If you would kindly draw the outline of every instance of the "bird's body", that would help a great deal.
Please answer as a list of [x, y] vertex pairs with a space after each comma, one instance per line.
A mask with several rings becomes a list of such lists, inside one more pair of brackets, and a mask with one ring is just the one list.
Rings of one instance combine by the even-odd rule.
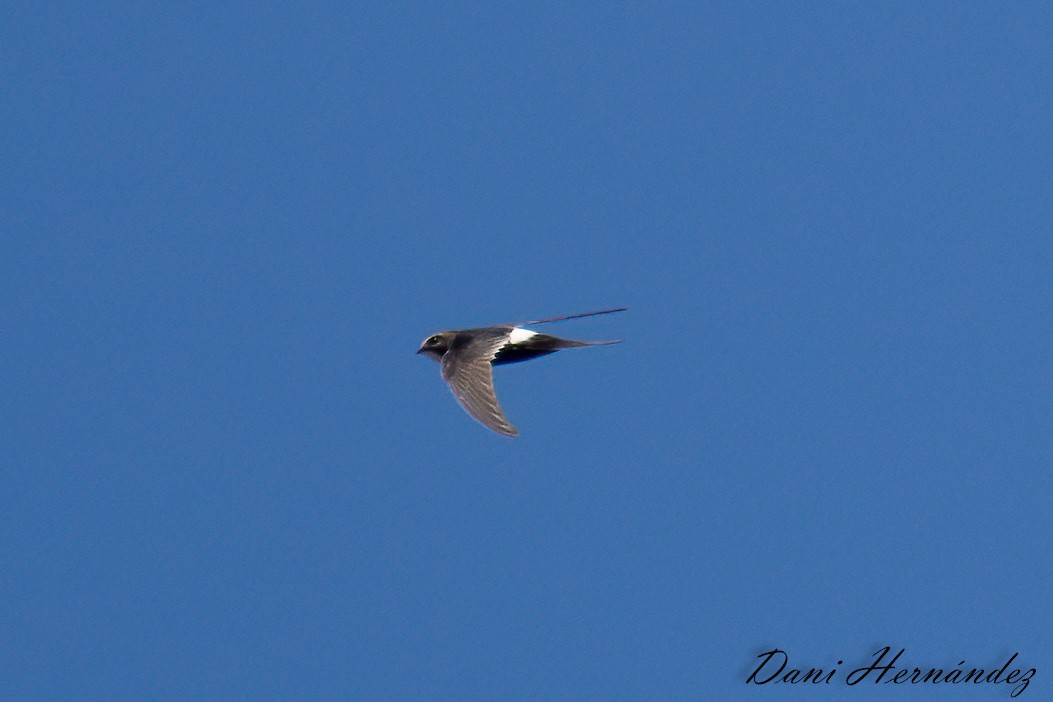
[[[496, 398], [492, 377], [491, 366], [522, 362], [553, 353], [561, 349], [619, 343], [615, 341], [588, 342], [565, 339], [533, 331], [519, 325], [498, 325], [498, 326], [440, 332], [427, 338], [417, 352], [440, 362], [444, 379], [463, 408], [475, 419], [492, 430], [507, 436], [518, 436], [518, 430], [506, 419]], [[529, 322], [525, 324], [539, 324], [623, 311], [616, 309]]]

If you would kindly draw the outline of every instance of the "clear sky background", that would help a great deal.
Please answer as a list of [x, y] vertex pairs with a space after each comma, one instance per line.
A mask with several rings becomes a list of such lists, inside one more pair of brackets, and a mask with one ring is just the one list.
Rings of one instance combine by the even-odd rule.
[[[0, 697], [6, 700], [1007, 700], [1010, 685], [843, 686], [844, 675], [885, 645], [903, 649], [907, 667], [1000, 666], [1012, 653], [1038, 673], [1019, 699], [1053, 699], [1053, 323], [1053, 10], [1048, 3], [22, 3], [11, 4], [0, 23], [0, 380]], [[490, 434], [461, 411], [418, 345], [431, 332], [628, 305], [628, 313], [553, 325], [548, 332], [626, 342], [496, 369], [499, 395], [520, 439]], [[827, 689], [745, 685], [759, 652], [786, 649], [792, 667], [842, 667]]]

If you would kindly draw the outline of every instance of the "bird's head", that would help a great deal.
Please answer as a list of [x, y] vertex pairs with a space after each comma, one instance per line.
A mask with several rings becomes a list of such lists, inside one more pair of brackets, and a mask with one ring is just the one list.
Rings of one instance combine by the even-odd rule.
[[446, 332], [443, 332], [433, 335], [424, 340], [417, 353], [425, 355], [432, 358], [437, 361], [441, 361], [444, 354], [449, 350], [451, 338], [450, 334]]

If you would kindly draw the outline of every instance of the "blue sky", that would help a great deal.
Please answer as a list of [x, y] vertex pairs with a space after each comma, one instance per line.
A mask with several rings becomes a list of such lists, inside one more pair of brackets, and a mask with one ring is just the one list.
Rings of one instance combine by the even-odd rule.
[[[1006, 700], [1011, 686], [842, 685], [880, 647], [904, 648], [907, 667], [998, 667], [1011, 655], [1038, 672], [1018, 699], [1047, 699], [1053, 691], [1051, 293], [1053, 198], [1053, 10], [1044, 3], [486, 3], [19, 4], [0, 22], [0, 220], [0, 447], [0, 694], [16, 700], [686, 700], [711, 699]], [[523, 435], [515, 441], [487, 432], [462, 412], [417, 346], [430, 332], [625, 306], [627, 313], [553, 325], [554, 334], [626, 342], [496, 369], [499, 399]], [[759, 653], [783, 648], [793, 667], [843, 667], [823, 689], [745, 684]]]

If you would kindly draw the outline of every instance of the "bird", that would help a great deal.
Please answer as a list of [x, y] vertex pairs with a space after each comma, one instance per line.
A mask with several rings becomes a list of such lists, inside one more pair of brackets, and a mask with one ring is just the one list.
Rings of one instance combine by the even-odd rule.
[[497, 399], [493, 383], [492, 366], [522, 362], [551, 354], [563, 349], [617, 344], [621, 341], [579, 341], [561, 338], [527, 329], [527, 325], [536, 325], [626, 311], [626, 307], [512, 324], [506, 324], [471, 329], [443, 331], [431, 335], [424, 340], [417, 352], [439, 362], [441, 366], [441, 375], [464, 410], [481, 424], [499, 434], [511, 437], [519, 436], [519, 431], [506, 418]]

